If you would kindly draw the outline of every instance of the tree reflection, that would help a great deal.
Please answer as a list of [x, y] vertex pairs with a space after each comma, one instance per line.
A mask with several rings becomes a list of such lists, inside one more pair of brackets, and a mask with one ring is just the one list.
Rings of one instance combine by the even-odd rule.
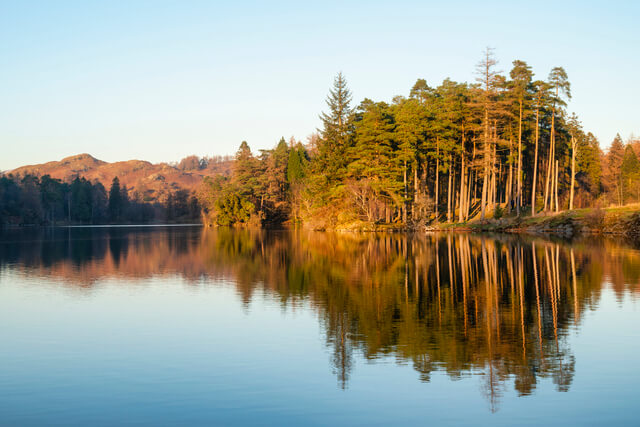
[[486, 237], [469, 234], [408, 235], [404, 234], [339, 234], [298, 231], [269, 232], [258, 230], [176, 228], [159, 231], [91, 229], [3, 238], [0, 242], [0, 269], [9, 264], [25, 273], [60, 276], [67, 282], [87, 286], [102, 278], [117, 275], [132, 278], [163, 274], [178, 274], [195, 284], [203, 278], [231, 280], [247, 308], [257, 289], [278, 297], [284, 306], [305, 301], [317, 311], [322, 324], [333, 370], [341, 388], [347, 388], [357, 353], [370, 360], [394, 356], [400, 363], [410, 363], [425, 383], [430, 381], [434, 372], [444, 372], [453, 379], [480, 373], [482, 393], [487, 397], [491, 410], [497, 410], [503, 390], [510, 382], [521, 396], [532, 394], [540, 380], [548, 377], [560, 392], [569, 391], [575, 372], [575, 359], [566, 341], [569, 330], [578, 326], [583, 312], [597, 305], [604, 283], [610, 283], [617, 296], [640, 289], [640, 253], [613, 241], [592, 239], [570, 243], [513, 236]]

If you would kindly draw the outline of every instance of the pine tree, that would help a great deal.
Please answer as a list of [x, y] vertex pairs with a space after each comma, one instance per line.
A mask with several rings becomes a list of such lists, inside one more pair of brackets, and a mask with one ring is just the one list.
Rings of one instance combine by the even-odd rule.
[[629, 143], [625, 149], [620, 169], [620, 179], [622, 190], [624, 203], [628, 203], [632, 200], [640, 201], [640, 163], [631, 145]]
[[131, 221], [130, 215], [131, 213], [131, 201], [129, 197], [129, 190], [125, 184], [121, 188], [121, 198], [120, 196], [121, 204], [121, 220]]
[[[397, 159], [402, 164], [403, 182], [403, 197], [405, 201], [402, 206], [403, 219], [406, 223], [407, 217], [407, 212], [406, 205], [411, 199], [413, 200], [412, 211], [412, 216], [415, 216], [415, 209], [413, 208], [418, 201], [419, 194], [418, 177], [418, 171], [420, 167], [421, 158], [420, 153], [424, 150], [430, 118], [424, 103], [427, 99], [423, 97], [421, 102], [416, 98], [412, 98], [407, 100], [403, 100], [395, 106], [395, 138], [398, 142]], [[413, 171], [413, 189], [411, 196], [409, 193], [408, 173], [410, 169]], [[394, 135], [389, 138], [393, 139]]]
[[453, 218], [454, 204], [454, 192], [455, 162], [462, 154], [462, 124], [467, 113], [466, 108], [467, 99], [465, 95], [466, 85], [461, 85], [446, 78], [436, 90], [437, 98], [433, 105], [436, 124], [432, 124], [431, 131], [436, 133], [438, 140], [437, 154], [439, 155], [437, 161], [442, 170], [437, 172], [447, 172], [448, 176], [447, 187], [447, 221], [451, 222]]
[[103, 185], [98, 181], [94, 181], [93, 185], [92, 200], [92, 223], [97, 224], [102, 223], [108, 219], [108, 198], [107, 193]]
[[609, 192], [613, 192], [613, 200], [619, 205], [623, 205], [623, 198], [621, 176], [621, 168], [625, 151], [623, 141], [619, 134], [617, 134], [612, 143], [609, 149], [606, 157], [607, 175], [607, 185], [609, 188]]
[[345, 158], [346, 151], [350, 145], [352, 133], [351, 118], [352, 112], [350, 108], [350, 103], [352, 99], [351, 93], [347, 86], [347, 82], [342, 73], [338, 73], [326, 101], [329, 111], [320, 115], [324, 128], [320, 130], [321, 136], [320, 144], [318, 146], [318, 155], [317, 159], [319, 168], [326, 173], [331, 180], [337, 178], [346, 165]]
[[[529, 91], [533, 75], [531, 68], [523, 61], [517, 60], [513, 62], [513, 68], [510, 73], [513, 96], [517, 104], [518, 130], [517, 170], [516, 175], [517, 182], [515, 199], [517, 214], [520, 215], [520, 208], [523, 203], [523, 171], [522, 166], [523, 144], [523, 121], [526, 117], [525, 116], [528, 112]], [[507, 190], [511, 193], [511, 187]]]
[[267, 173], [269, 180], [268, 192], [270, 193], [270, 198], [274, 199], [276, 202], [280, 203], [286, 200], [287, 182], [287, 167], [289, 156], [289, 148], [284, 138], [281, 138], [275, 149], [273, 149], [270, 153], [268, 164]]
[[[258, 168], [258, 161], [253, 155], [249, 146], [246, 141], [242, 141], [240, 146], [236, 153], [235, 157], [232, 182], [236, 186], [237, 190], [241, 196], [248, 198], [255, 202], [256, 194], [260, 187]], [[259, 208], [262, 208], [261, 203]]]
[[[571, 99], [570, 84], [565, 70], [561, 67], [554, 67], [551, 71], [548, 78], [550, 86], [555, 93], [555, 95], [552, 99], [553, 104], [550, 141], [549, 153], [548, 160], [547, 177], [545, 185], [545, 210], [547, 206], [547, 200], [549, 199], [550, 210], [553, 210], [554, 197], [553, 186], [549, 193], [550, 178], [554, 175], [554, 163], [556, 156], [556, 129], [555, 122], [557, 109], [562, 114], [562, 109], [566, 104], [562, 98], [563, 94], [566, 98]], [[560, 210], [556, 202], [555, 211]], [[557, 192], [557, 182], [555, 187]], [[557, 200], [557, 193], [555, 197]]]
[[123, 205], [120, 184], [117, 176], [113, 178], [109, 194], [108, 208], [109, 218], [110, 222], [115, 222], [121, 220], [122, 210]]
[[308, 155], [303, 145], [299, 143], [290, 149], [287, 164], [287, 181], [290, 186], [300, 183], [305, 178], [307, 171], [306, 171], [308, 163]]
[[387, 105], [383, 103], [374, 103], [366, 98], [359, 107], [355, 124], [355, 144], [349, 151], [349, 163], [347, 169], [347, 175], [349, 179], [348, 187], [353, 197], [354, 203], [365, 215], [368, 221], [377, 220], [382, 211], [388, 209], [390, 204], [402, 205], [400, 201], [404, 202], [405, 198], [398, 193], [400, 189], [397, 179], [397, 169], [394, 157], [393, 136], [394, 124]]
[[537, 184], [540, 179], [539, 175], [541, 174], [538, 167], [539, 159], [540, 137], [541, 119], [547, 104], [550, 87], [547, 83], [538, 80], [532, 83], [532, 90], [534, 91], [535, 115], [535, 137], [534, 157], [531, 194], [531, 215], [535, 217], [536, 211], [536, 198]]
[[493, 118], [493, 102], [496, 95], [496, 78], [499, 74], [494, 70], [497, 63], [493, 53], [493, 49], [487, 47], [483, 55], [483, 59], [479, 62], [476, 68], [476, 72], [478, 76], [476, 79], [481, 86], [479, 94], [479, 102], [482, 107], [483, 116], [482, 121], [483, 130], [482, 179], [481, 212], [481, 219], [485, 219], [487, 208], [490, 204], [490, 193], [489, 189], [490, 181], [493, 169], [492, 155], [494, 146], [493, 142], [491, 125]]
[[590, 132], [578, 140], [577, 160], [578, 178], [578, 183], [583, 187], [589, 198], [594, 198], [599, 196], [601, 191], [602, 177], [603, 173], [602, 166], [602, 153], [599, 146], [599, 140]]
[[426, 80], [422, 79], [418, 79], [410, 91], [410, 98], [419, 100], [418, 101], [423, 104], [426, 104], [433, 93], [433, 89], [428, 86]]
[[298, 143], [290, 148], [287, 166], [287, 180], [291, 201], [291, 217], [295, 225], [300, 222], [300, 213], [302, 206], [302, 195], [307, 174], [309, 160], [307, 152], [302, 144]]

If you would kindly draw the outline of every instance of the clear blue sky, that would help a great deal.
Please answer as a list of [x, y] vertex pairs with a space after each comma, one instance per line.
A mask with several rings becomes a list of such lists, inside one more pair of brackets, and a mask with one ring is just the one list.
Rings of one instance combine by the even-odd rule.
[[574, 94], [568, 110], [579, 115], [586, 130], [592, 131], [606, 148], [618, 131], [625, 139], [632, 133], [640, 134], [640, 88], [637, 78], [640, 67], [640, 1], [585, 1], [475, 2], [471, 1], [405, 2], [262, 2], [128, 1], [102, 2], [22, 1], [0, 0], [0, 170], [56, 159], [86, 151], [107, 162], [135, 158], [153, 161], [176, 161], [188, 154], [208, 155], [233, 153], [243, 139], [254, 149], [273, 147], [281, 136], [303, 140], [319, 126], [318, 114], [325, 108], [324, 99], [337, 71], [345, 73], [357, 103], [365, 97], [388, 101], [395, 95], [405, 95], [418, 77], [435, 86], [446, 76], [458, 81], [474, 81], [474, 67], [486, 46], [495, 47], [501, 70], [508, 72], [514, 58], [528, 61], [538, 78], [545, 78], [553, 65], [566, 67]]

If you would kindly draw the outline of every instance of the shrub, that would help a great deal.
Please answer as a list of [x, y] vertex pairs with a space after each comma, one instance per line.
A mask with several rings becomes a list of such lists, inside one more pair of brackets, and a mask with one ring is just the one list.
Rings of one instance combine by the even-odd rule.
[[233, 225], [239, 223], [245, 223], [245, 224], [256, 221], [251, 221], [255, 208], [253, 204], [245, 199], [233, 193], [227, 193], [215, 201], [216, 219], [217, 224], [223, 226]]
[[597, 229], [603, 226], [604, 223], [605, 211], [598, 206], [595, 207], [585, 215], [585, 221], [588, 226], [593, 229]]
[[496, 205], [494, 209], [494, 211], [493, 215], [494, 219], [499, 219], [503, 217], [504, 212], [501, 206], [500, 205]]

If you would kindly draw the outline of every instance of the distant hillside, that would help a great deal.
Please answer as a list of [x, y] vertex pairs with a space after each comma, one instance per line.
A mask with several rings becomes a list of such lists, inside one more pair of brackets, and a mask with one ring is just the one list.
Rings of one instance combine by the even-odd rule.
[[205, 176], [210, 176], [218, 174], [229, 175], [231, 170], [231, 161], [230, 157], [199, 158], [195, 156], [189, 156], [174, 166], [166, 163], [153, 164], [147, 161], [133, 160], [109, 163], [95, 158], [89, 154], [85, 153], [42, 164], [23, 166], [5, 173], [21, 176], [29, 174], [40, 176], [46, 175], [66, 181], [70, 181], [78, 175], [92, 181], [100, 181], [108, 191], [114, 176], [118, 177], [121, 184], [127, 187], [131, 195], [137, 192], [144, 201], [164, 201], [169, 193], [181, 189], [192, 191], [196, 190]]

